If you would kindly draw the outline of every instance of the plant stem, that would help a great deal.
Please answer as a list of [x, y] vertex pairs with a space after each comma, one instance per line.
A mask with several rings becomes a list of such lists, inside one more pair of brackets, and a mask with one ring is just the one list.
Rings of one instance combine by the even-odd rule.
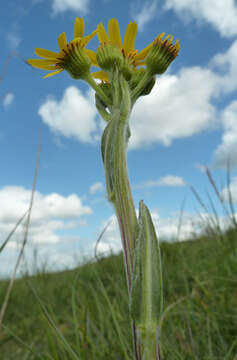
[[106, 105], [107, 103], [107, 105], [109, 109], [111, 105], [111, 101], [101, 88], [100, 88], [90, 74], [86, 76], [85, 75], [84, 79], [95, 91], [100, 97], [102, 101], [103, 100]]
[[109, 199], [113, 204], [116, 212], [124, 251], [128, 287], [129, 291], [131, 287], [131, 278], [135, 245], [137, 226], [138, 224], [130, 186], [128, 176], [126, 156], [126, 149], [129, 136], [128, 119], [123, 115], [121, 113], [119, 109], [113, 109], [110, 120], [104, 132], [102, 140], [102, 154], [105, 167], [105, 171], [107, 187], [107, 191]]
[[[130, 294], [132, 284], [133, 263], [137, 232], [138, 228], [138, 222], [136, 214], [129, 181], [128, 174], [126, 154], [128, 141], [130, 136], [130, 131], [128, 122], [131, 109], [131, 105], [130, 92], [127, 84], [122, 77], [115, 71], [113, 82], [113, 103], [111, 110], [110, 119], [103, 133], [101, 146], [103, 162], [104, 162], [108, 199], [114, 206], [119, 226], [122, 241], [124, 258], [128, 289]], [[137, 341], [137, 333], [135, 323], [133, 319], [131, 324], [132, 328], [134, 351], [135, 360], [140, 360], [140, 347]]]

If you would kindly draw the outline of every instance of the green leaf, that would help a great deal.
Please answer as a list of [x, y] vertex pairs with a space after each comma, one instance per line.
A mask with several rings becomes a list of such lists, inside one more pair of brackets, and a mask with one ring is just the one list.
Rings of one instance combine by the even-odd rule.
[[162, 282], [162, 271], [160, 250], [158, 241], [155, 230], [150, 213], [143, 201], [140, 201], [139, 210], [139, 224], [138, 237], [136, 243], [132, 281], [132, 287], [130, 295], [130, 307], [131, 315], [136, 324], [141, 326], [141, 328], [147, 328], [154, 325], [156, 329], [161, 314], [163, 305]]

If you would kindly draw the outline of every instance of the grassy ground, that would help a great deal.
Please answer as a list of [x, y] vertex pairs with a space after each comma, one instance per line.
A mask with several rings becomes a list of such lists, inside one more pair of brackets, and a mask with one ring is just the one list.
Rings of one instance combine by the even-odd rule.
[[[122, 256], [112, 256], [92, 264], [87, 264], [75, 270], [52, 274], [40, 273], [36, 276], [20, 279], [15, 282], [4, 320], [5, 327], [0, 335], [0, 360], [52, 359], [56, 360], [79, 359], [112, 359], [116, 360], [132, 359], [132, 343], [128, 310], [128, 300]], [[218, 359], [229, 360], [237, 359], [237, 232], [233, 230], [226, 233], [224, 237], [215, 236], [181, 243], [162, 243], [162, 257], [163, 261], [165, 310], [160, 325], [160, 337], [161, 351], [164, 360], [187, 360], [191, 359], [210, 360]], [[0, 282], [0, 302], [2, 303], [8, 282]], [[26, 345], [33, 349], [33, 354]]]

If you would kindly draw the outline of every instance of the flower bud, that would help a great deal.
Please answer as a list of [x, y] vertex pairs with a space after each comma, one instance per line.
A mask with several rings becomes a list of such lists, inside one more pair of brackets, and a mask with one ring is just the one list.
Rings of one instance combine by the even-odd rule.
[[112, 71], [114, 68], [116, 64], [118, 68], [120, 68], [123, 62], [123, 56], [120, 49], [116, 46], [106, 43], [108, 44], [102, 45], [100, 46], [97, 51], [96, 56], [97, 61], [100, 67], [105, 71]]
[[153, 75], [157, 74], [161, 74], [165, 72], [172, 61], [176, 58], [178, 54], [180, 49], [180, 45], [178, 39], [175, 44], [172, 44], [173, 36], [168, 35], [163, 41], [162, 38], [164, 34], [165, 33], [162, 33], [155, 39], [151, 48], [146, 58], [146, 63], [148, 71]]
[[61, 67], [65, 69], [70, 74], [72, 78], [77, 79], [81, 79], [89, 74], [91, 65], [91, 61], [89, 57], [85, 52], [80, 43], [80, 39], [74, 39], [74, 40], [70, 42], [67, 46], [67, 53], [65, 50], [65, 56], [61, 61]]

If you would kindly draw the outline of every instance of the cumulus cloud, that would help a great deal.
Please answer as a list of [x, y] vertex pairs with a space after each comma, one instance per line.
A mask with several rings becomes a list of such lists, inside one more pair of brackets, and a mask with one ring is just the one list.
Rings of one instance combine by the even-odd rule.
[[[82, 253], [84, 256], [84, 253], [78, 245], [84, 240], [78, 237], [66, 237], [58, 243], [53, 242], [49, 243], [40, 243], [40, 246], [36, 246], [31, 244], [24, 249], [24, 260], [20, 265], [17, 275], [32, 274], [38, 271], [57, 271], [74, 268], [82, 263]], [[9, 277], [13, 272], [14, 267], [16, 263], [19, 252], [19, 245], [15, 242], [10, 242], [4, 250], [5, 251], [1, 254], [0, 271], [0, 278], [5, 277]], [[45, 233], [44, 235], [49, 235]]]
[[134, 188], [147, 188], [165, 186], [174, 187], [185, 186], [186, 184], [182, 177], [172, 175], [168, 175], [161, 178], [157, 180], [151, 180], [147, 181], [142, 184], [135, 185]]
[[221, 74], [220, 82], [219, 86], [221, 87], [222, 91], [227, 93], [236, 90], [237, 86], [237, 40], [235, 40], [227, 51], [223, 53], [216, 54], [213, 58], [210, 63], [210, 67], [215, 71], [219, 71], [217, 72]]
[[200, 0], [196, 1], [190, 0], [166, 0], [164, 8], [168, 10], [172, 9], [177, 12], [180, 16], [186, 20], [189, 19], [203, 20], [211, 25], [224, 37], [229, 37], [237, 35], [237, 8], [235, 0]]
[[[211, 221], [211, 215], [206, 213], [194, 214], [187, 213], [183, 213], [181, 221], [180, 220], [180, 213], [173, 213], [172, 216], [165, 218], [161, 218], [159, 214], [155, 210], [151, 214], [158, 238], [163, 241], [169, 241], [173, 240], [178, 241], [182, 241], [195, 238], [195, 237], [202, 233], [201, 232], [205, 230], [205, 226]], [[116, 253], [122, 250], [121, 242], [117, 220], [115, 215], [113, 215], [103, 224], [102, 229], [103, 229], [108, 225], [106, 230], [98, 245], [98, 253], [108, 253], [112, 252]], [[220, 223], [224, 229], [226, 222], [224, 218], [220, 218]], [[92, 243], [92, 249], [94, 249], [96, 242]]]
[[[65, 197], [59, 194], [55, 193], [44, 195], [39, 192], [35, 192], [34, 204], [31, 217], [30, 236], [32, 243], [55, 243], [59, 241], [60, 237], [57, 232], [59, 230], [75, 228], [79, 225], [77, 221], [80, 217], [90, 215], [92, 212], [91, 208], [83, 205], [81, 199], [75, 194], [71, 194]], [[0, 201], [1, 205], [0, 212], [0, 240], [3, 241], [14, 227], [18, 221], [28, 209], [31, 195], [31, 191], [22, 187], [16, 186], [6, 186], [0, 190]], [[20, 226], [17, 232], [14, 236], [15, 241], [18, 241], [19, 237], [22, 237], [23, 226]]]
[[10, 92], [8, 92], [8, 94], [7, 92], [3, 98], [3, 101], [2, 101], [4, 108], [8, 108], [13, 102], [14, 98], [14, 94]]
[[100, 192], [104, 190], [104, 187], [102, 183], [101, 182], [97, 182], [93, 184], [90, 186], [90, 194], [95, 194], [96, 192]]
[[73, 86], [66, 89], [61, 100], [49, 98], [40, 106], [38, 113], [41, 117], [44, 123], [47, 124], [54, 133], [63, 135], [66, 137], [73, 137], [84, 143], [89, 142], [89, 143], [93, 142], [96, 135], [97, 128], [96, 121], [96, 108], [92, 99], [91, 92], [84, 96], [80, 90]]
[[173, 240], [177, 241], [181, 241], [189, 239], [195, 237], [193, 236], [199, 232], [196, 225], [199, 219], [198, 220], [197, 216], [186, 213], [183, 214], [182, 219], [180, 226], [179, 225], [180, 218], [180, 214], [176, 213], [171, 216], [167, 218], [161, 218], [157, 212], [152, 212], [152, 217], [155, 228], [160, 240], [167, 241]]
[[[149, 96], [141, 97], [137, 102], [133, 110], [131, 117], [131, 123], [132, 135], [129, 144], [129, 149], [139, 148], [159, 141], [168, 147], [174, 139], [188, 137], [207, 129], [213, 126], [217, 117], [216, 110], [211, 101], [213, 97], [218, 95], [219, 84], [220, 80], [218, 75], [211, 70], [199, 67], [183, 68], [178, 75], [164, 75], [158, 80]], [[76, 138], [80, 141], [91, 143], [98, 139], [98, 135], [101, 130], [100, 122], [96, 122], [96, 108], [92, 99], [91, 92], [84, 96], [81, 91], [72, 86], [65, 90], [62, 99], [58, 101], [54, 99], [48, 98], [45, 103], [41, 105], [38, 112], [42, 119], [50, 128], [54, 133]]]
[[149, 96], [141, 97], [134, 108], [131, 118], [132, 135], [130, 141], [130, 148], [136, 148], [156, 142], [160, 142], [167, 146], [171, 144], [174, 139], [188, 137], [207, 129], [213, 126], [217, 117], [216, 109], [211, 103], [211, 99], [217, 95], [217, 86], [219, 82], [219, 77], [211, 70], [198, 67], [183, 68], [178, 75], [164, 75], [158, 80]]
[[81, 14], [86, 14], [88, 11], [89, 4], [89, 0], [53, 0], [52, 9], [53, 7], [53, 12], [56, 16], [56, 14], [64, 12], [70, 10], [70, 11], [74, 11]]
[[[220, 113], [220, 118], [223, 129], [222, 141], [221, 142], [215, 151], [214, 156], [214, 165], [220, 167], [226, 168], [227, 162], [228, 160], [231, 166], [237, 166], [237, 125], [236, 127], [237, 120], [237, 102], [235, 99], [223, 109]], [[211, 67], [213, 71], [217, 71], [219, 74], [219, 84], [218, 86], [224, 94], [231, 93], [237, 89], [237, 40], [235, 40], [230, 47], [225, 53], [220, 53], [213, 57], [210, 63], [210, 67]]]
[[[129, 149], [141, 148], [158, 142], [166, 146], [170, 145], [174, 139], [179, 139], [192, 136], [206, 130], [219, 126], [222, 119], [224, 129], [223, 141], [225, 144], [217, 149], [216, 154], [219, 164], [223, 153], [227, 154], [227, 141], [235, 144], [234, 135], [229, 136], [228, 130], [229, 126], [226, 113], [231, 112], [232, 116], [235, 112], [234, 105], [228, 105], [223, 112], [217, 111], [215, 102], [219, 97], [232, 92], [237, 89], [237, 39], [227, 51], [214, 56], [206, 68], [196, 66], [182, 69], [175, 75], [168, 73], [159, 78], [149, 96], [140, 97], [133, 110], [130, 123], [132, 135], [129, 142]], [[67, 137], [73, 137], [83, 142], [92, 143], [99, 140], [104, 125], [96, 116], [96, 108], [94, 104], [93, 92], [89, 91], [86, 95], [73, 86], [65, 90], [62, 99], [58, 100], [48, 98], [45, 103], [40, 106], [39, 113], [43, 120], [51, 129], [54, 133], [63, 135]]]
[[217, 148], [214, 155], [215, 156], [214, 163], [217, 167], [218, 166], [226, 168], [228, 161], [230, 165], [235, 166], [237, 165], [237, 101], [235, 100], [225, 108], [222, 114], [222, 120], [224, 131], [222, 137], [222, 142]]
[[233, 177], [228, 189], [226, 186], [221, 192], [221, 196], [223, 200], [224, 201], [228, 203], [229, 203], [230, 197], [229, 197], [231, 193], [231, 198], [234, 204], [237, 204], [237, 177]]
[[[137, 12], [135, 8], [137, 5], [135, 2], [132, 6], [132, 13], [135, 21], [137, 22], [139, 31], [140, 30], [143, 30], [146, 24], [152, 20], [156, 14], [157, 4], [158, 6], [157, 0], [153, 0], [152, 2], [148, 1], [144, 3], [143, 4], [142, 8], [138, 11]], [[134, 14], [135, 12], [135, 16]]]

